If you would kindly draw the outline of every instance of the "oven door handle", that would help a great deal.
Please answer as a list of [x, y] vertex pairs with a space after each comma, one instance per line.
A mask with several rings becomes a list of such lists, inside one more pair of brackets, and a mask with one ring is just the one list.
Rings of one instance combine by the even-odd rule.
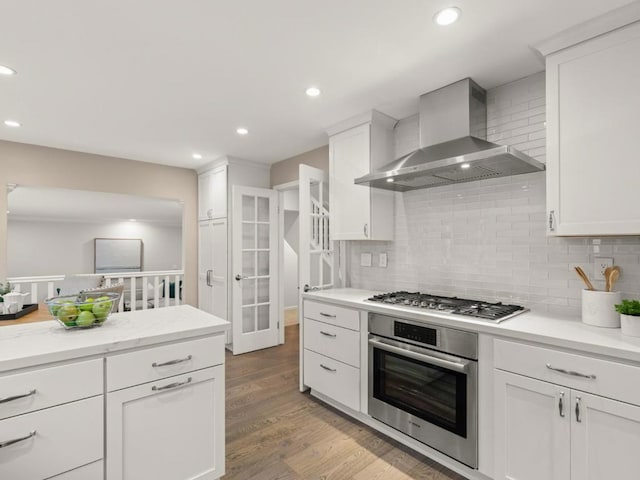
[[456, 362], [439, 358], [424, 354], [411, 351], [388, 344], [375, 339], [369, 339], [368, 342], [375, 347], [389, 352], [394, 353], [426, 363], [462, 373], [467, 373], [469, 361]]

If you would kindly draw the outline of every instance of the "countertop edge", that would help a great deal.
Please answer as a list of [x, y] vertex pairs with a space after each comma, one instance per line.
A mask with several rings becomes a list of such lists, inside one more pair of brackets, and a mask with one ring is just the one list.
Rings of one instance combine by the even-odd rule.
[[[170, 307], [159, 313], [161, 322], [185, 321], [184, 327], [159, 328], [160, 332], [154, 331], [156, 318], [153, 313], [129, 312], [114, 315], [114, 322], [122, 320], [124, 329], [115, 326], [113, 332], [109, 333], [109, 325], [101, 326], [96, 332], [99, 338], [83, 337], [83, 332], [65, 332], [60, 328], [60, 335], [80, 335], [76, 346], [73, 340], [63, 342], [41, 352], [37, 351], [38, 347], [28, 349], [29, 345], [41, 345], [44, 337], [48, 339], [52, 328], [57, 330], [57, 322], [50, 321], [28, 324], [6, 326], [0, 332], [5, 334], [1, 340], [9, 345], [9, 350], [0, 361], [0, 375], [23, 369], [72, 361], [80, 361], [86, 358], [112, 355], [138, 348], [144, 348], [209, 336], [222, 335], [232, 326], [229, 322], [188, 305]], [[128, 325], [135, 325], [132, 329]]]

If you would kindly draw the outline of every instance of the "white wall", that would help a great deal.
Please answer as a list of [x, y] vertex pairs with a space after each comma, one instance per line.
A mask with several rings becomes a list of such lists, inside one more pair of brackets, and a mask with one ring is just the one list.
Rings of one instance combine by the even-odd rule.
[[[414, 191], [396, 195], [394, 242], [353, 242], [350, 266], [351, 287], [386, 291], [403, 289], [522, 304], [534, 310], [578, 315], [580, 308], [580, 296], [583, 285], [572, 268], [578, 264], [590, 271], [594, 255], [612, 256], [623, 272], [617, 287], [625, 297], [637, 298], [640, 288], [640, 241], [639, 237], [601, 238], [559, 238], [546, 236], [545, 172], [536, 173]], [[544, 72], [488, 91], [488, 140], [513, 145], [541, 161], [545, 162], [545, 93]], [[417, 117], [410, 117], [400, 122], [396, 130], [396, 154], [406, 153], [417, 147]], [[374, 252], [373, 267], [359, 267], [360, 253]], [[388, 268], [378, 268], [377, 253], [388, 252]]]
[[182, 269], [182, 229], [178, 226], [167, 226], [138, 222], [86, 223], [13, 220], [9, 219], [7, 239], [8, 265], [8, 277], [22, 276], [90, 273], [94, 272], [94, 238], [141, 238], [143, 242], [143, 265], [145, 271]]
[[[125, 194], [175, 200], [183, 202], [182, 232], [184, 281], [183, 290], [185, 303], [197, 306], [197, 240], [198, 236], [197, 213], [197, 173], [191, 169], [171, 167], [118, 158], [10, 142], [0, 141], [0, 185], [13, 184], [37, 187], [76, 189]], [[8, 269], [8, 258], [6, 246], [7, 210], [7, 194], [0, 194], [0, 278], [6, 278]]]

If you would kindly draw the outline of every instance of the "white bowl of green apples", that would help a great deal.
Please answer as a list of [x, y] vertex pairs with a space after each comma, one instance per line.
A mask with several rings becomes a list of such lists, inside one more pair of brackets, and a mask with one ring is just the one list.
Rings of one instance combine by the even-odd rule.
[[119, 293], [109, 292], [92, 291], [92, 292], [61, 296], [49, 298], [45, 300], [50, 314], [56, 320], [66, 329], [79, 329], [90, 328], [103, 325], [109, 317], [117, 303], [119, 297]]

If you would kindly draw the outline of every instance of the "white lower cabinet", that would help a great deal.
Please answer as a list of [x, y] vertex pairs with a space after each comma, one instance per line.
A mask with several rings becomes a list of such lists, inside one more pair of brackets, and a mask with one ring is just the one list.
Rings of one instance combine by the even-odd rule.
[[107, 480], [212, 480], [224, 475], [224, 374], [224, 364], [112, 392], [107, 394], [107, 435], [106, 466]]
[[301, 344], [301, 388], [307, 387], [355, 411], [361, 411], [361, 373], [360, 322], [359, 311], [316, 301], [305, 300], [303, 304], [303, 314]]
[[[570, 413], [569, 409], [570, 395], [568, 389], [563, 389], [555, 385], [515, 374], [496, 370], [494, 377], [495, 396], [494, 400], [495, 418], [495, 479], [526, 480], [568, 480], [570, 476]], [[562, 412], [559, 407], [562, 398]]]
[[572, 409], [579, 408], [580, 422], [573, 416], [571, 432], [571, 460], [572, 480], [591, 480], [632, 479], [640, 478], [640, 407], [583, 392], [572, 391]]
[[43, 480], [71, 470], [79, 466], [102, 459], [103, 455], [103, 395], [77, 401], [5, 419], [0, 422], [0, 478], [10, 480]]
[[[581, 383], [585, 389], [598, 389], [604, 396], [610, 391], [598, 387], [609, 380], [593, 373], [591, 379], [581, 372], [586, 364], [593, 366], [595, 371], [607, 371], [606, 367], [598, 369], [598, 362], [607, 367], [609, 362], [589, 357], [575, 356], [577, 368], [570, 364], [560, 372], [552, 370], [553, 363], [544, 368], [558, 381], [562, 382], [560, 375], [566, 376], [566, 382], [574, 388], [525, 376], [531, 372], [513, 373], [495, 368], [494, 374], [495, 480], [590, 480], [633, 479], [640, 478], [640, 406], [579, 390], [574, 386]], [[497, 341], [496, 346], [496, 360], [503, 369], [510, 364], [504, 352], [518, 343]], [[528, 347], [541, 356], [554, 351], [535, 347]], [[522, 368], [522, 359], [512, 358], [514, 368]], [[637, 385], [629, 388], [631, 397], [635, 396], [632, 391]], [[617, 377], [619, 383], [625, 382], [624, 378]]]
[[321, 355], [309, 350], [305, 350], [304, 355], [304, 376], [306, 385], [315, 390], [354, 410], [358, 411], [360, 406], [360, 370], [328, 357]]

